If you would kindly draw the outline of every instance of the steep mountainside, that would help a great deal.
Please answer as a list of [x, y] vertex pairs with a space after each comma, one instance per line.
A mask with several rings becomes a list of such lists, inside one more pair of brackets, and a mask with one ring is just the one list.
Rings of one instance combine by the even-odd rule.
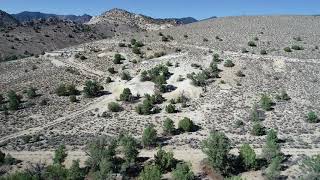
[[16, 26], [20, 23], [13, 17], [9, 14], [5, 12], [0, 10], [0, 27]]
[[67, 20], [72, 21], [78, 23], [85, 23], [89, 21], [92, 17], [92, 16], [85, 14], [81, 16], [71, 15], [62, 15], [50, 14], [38, 12], [31, 12], [26, 11], [16, 14], [12, 14], [12, 16], [22, 23], [25, 22], [42, 19], [57, 18], [61, 20]]

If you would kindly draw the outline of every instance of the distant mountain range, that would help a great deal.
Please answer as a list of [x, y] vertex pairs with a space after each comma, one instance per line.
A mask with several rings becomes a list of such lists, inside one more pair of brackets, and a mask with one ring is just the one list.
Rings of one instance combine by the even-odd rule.
[[86, 14], [80, 16], [72, 15], [60, 15], [37, 12], [27, 12], [27, 11], [16, 14], [9, 14], [0, 10], [0, 62], [3, 61], [13, 60], [29, 56], [41, 54], [46, 51], [50, 51], [63, 48], [70, 46], [97, 40], [116, 36], [120, 36], [138, 32], [151, 31], [197, 22], [197, 20], [191, 17], [181, 18], [166, 18], [162, 19], [149, 17], [144, 15], [132, 13], [122, 9], [115, 8], [105, 12], [98, 16], [93, 17]]
[[[19, 13], [15, 14], [11, 14], [13, 17], [21, 23], [22, 23], [35, 20], [42, 19], [56, 18], [62, 20], [67, 20], [72, 21], [78, 23], [85, 23], [89, 22], [92, 17], [91, 15], [85, 14], [80, 16], [74, 15], [64, 15], [50, 14], [38, 12], [33, 12], [26, 11]], [[183, 18], [168, 18], [160, 19], [162, 18], [157, 18], [154, 20], [165, 21], [174, 21], [178, 24], [187, 24], [195, 22], [199, 21], [198, 20], [194, 18], [190, 17], [185, 17]], [[113, 9], [109, 11], [120, 10], [124, 11], [126, 10], [118, 9]]]
[[72, 21], [78, 23], [85, 23], [89, 21], [92, 17], [92, 16], [85, 14], [81, 16], [71, 15], [63, 15], [49, 14], [38, 12], [31, 12], [26, 11], [16, 14], [11, 14], [13, 17], [17, 19], [21, 23], [35, 20], [42, 19], [56, 18], [62, 20], [67, 20]]

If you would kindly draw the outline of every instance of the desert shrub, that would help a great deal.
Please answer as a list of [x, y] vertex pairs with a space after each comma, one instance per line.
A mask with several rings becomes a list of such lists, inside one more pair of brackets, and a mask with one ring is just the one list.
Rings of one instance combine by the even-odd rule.
[[108, 72], [112, 74], [115, 74], [116, 72], [114, 68], [115, 67], [110, 67], [109, 69], [108, 67]]
[[67, 173], [67, 179], [72, 180], [84, 180], [85, 178], [85, 173], [80, 167], [80, 165], [79, 160], [74, 160], [73, 159], [72, 164]]
[[246, 48], [242, 48], [241, 51], [243, 53], [248, 53], [249, 52]]
[[166, 81], [170, 76], [171, 75], [169, 71], [168, 67], [167, 67], [163, 65], [158, 65], [153, 68], [147, 71], [143, 71], [141, 74], [141, 81], [151, 81], [157, 84], [166, 84]]
[[171, 104], [170, 104], [166, 106], [165, 109], [167, 113], [176, 113], [177, 111], [175, 105]]
[[293, 45], [292, 47], [291, 45], [291, 49], [296, 50], [303, 50], [305, 49], [301, 46], [297, 45]]
[[280, 94], [276, 96], [276, 99], [280, 100], [287, 101], [291, 99], [285, 90], [282, 90]]
[[111, 83], [112, 81], [111, 77], [107, 77], [106, 79], [106, 83]]
[[59, 149], [56, 149], [54, 154], [53, 161], [54, 164], [59, 164], [61, 165], [64, 161], [67, 156], [66, 149], [64, 145], [61, 145], [57, 148]]
[[1, 93], [0, 95], [0, 104], [3, 104], [5, 100], [5, 99]]
[[132, 102], [134, 97], [133, 96], [130, 89], [128, 88], [124, 88], [122, 94], [120, 94], [120, 99], [121, 101]]
[[219, 54], [214, 54], [213, 57], [213, 61], [216, 62], [221, 62], [221, 60]]
[[144, 45], [145, 44], [140, 41], [137, 41], [134, 45], [134, 46], [139, 47], [143, 47]]
[[114, 61], [113, 59], [114, 64], [121, 64], [121, 60], [125, 59], [120, 55], [122, 54], [118, 54], [118, 53], [114, 55]]
[[260, 103], [261, 108], [265, 110], [266, 111], [268, 111], [272, 109], [272, 101], [270, 97], [268, 95], [264, 94], [261, 96]]
[[121, 107], [118, 103], [114, 102], [110, 102], [108, 105], [108, 110], [112, 112], [117, 112], [121, 111]]
[[173, 120], [169, 118], [166, 118], [163, 124], [163, 131], [167, 134], [173, 134], [175, 130], [175, 126]]
[[0, 164], [1, 166], [4, 162], [5, 158], [5, 153], [3, 153], [0, 149]]
[[267, 53], [267, 51], [265, 50], [261, 50], [260, 53], [262, 55], [266, 55]]
[[123, 73], [122, 71], [121, 78], [123, 80], [125, 80], [130, 81], [132, 78], [130, 74], [129, 73], [129, 72], [124, 71]]
[[284, 50], [286, 52], [292, 52], [291, 48], [289, 47], [285, 47]]
[[135, 46], [132, 48], [132, 52], [135, 54], [141, 54], [140, 48]]
[[203, 38], [203, 42], [208, 42], [209, 40], [207, 38]]
[[307, 156], [303, 161], [301, 165], [300, 166], [301, 169], [304, 174], [303, 179], [316, 180], [320, 177], [320, 154], [316, 155], [314, 155], [310, 157]]
[[192, 120], [186, 117], [183, 118], [183, 119], [179, 121], [178, 126], [179, 129], [184, 132], [190, 132], [194, 130], [194, 126], [195, 126]]
[[36, 89], [37, 91], [37, 89], [33, 87], [29, 87], [26, 91], [27, 96], [29, 99], [33, 99], [33, 98], [37, 97]]
[[68, 85], [64, 84], [60, 84], [56, 89], [55, 91], [58, 96], [65, 96], [78, 95], [79, 93], [80, 92], [76, 89], [75, 85], [71, 84]]
[[230, 141], [229, 139], [224, 133], [216, 131], [212, 131], [214, 132], [211, 132], [208, 138], [202, 141], [201, 150], [202, 148], [203, 153], [207, 155], [208, 160], [211, 166], [215, 169], [221, 172], [225, 172], [225, 171], [227, 167], [228, 159], [228, 154], [231, 148]]
[[104, 89], [103, 86], [101, 86], [98, 82], [89, 80], [85, 82], [85, 88], [84, 86], [83, 91], [85, 95], [85, 96], [90, 98], [92, 97], [96, 97], [100, 95], [102, 90]]
[[119, 43], [118, 46], [121, 47], [126, 47], [126, 44], [124, 43]]
[[235, 123], [235, 128], [238, 128], [244, 126], [244, 122], [240, 120], [237, 120]]
[[161, 176], [162, 176], [160, 169], [157, 165], [146, 165], [143, 170], [140, 174], [138, 179], [141, 180], [161, 180]]
[[262, 123], [257, 122], [256, 121], [252, 127], [251, 132], [252, 135], [257, 136], [261, 136], [265, 135], [265, 127], [260, 124]]
[[164, 42], [168, 42], [169, 40], [169, 38], [165, 36], [162, 36], [161, 40]]
[[145, 99], [142, 104], [140, 104], [136, 107], [136, 111], [138, 114], [145, 115], [153, 114], [158, 112], [159, 111], [156, 107], [155, 109], [154, 107], [150, 100], [146, 99]]
[[249, 41], [248, 44], [248, 46], [252, 47], [256, 47], [256, 43], [253, 41]]
[[240, 70], [236, 72], [236, 76], [241, 77], [245, 77], [244, 73]]
[[274, 158], [273, 158], [271, 162], [267, 168], [265, 172], [265, 174], [268, 180], [272, 180], [277, 179], [280, 177], [280, 171], [282, 158], [280, 157], [276, 157]]
[[155, 163], [160, 169], [163, 172], [167, 171], [172, 169], [175, 163], [175, 159], [173, 157], [173, 153], [171, 152], [167, 152], [160, 148], [157, 152], [154, 157]]
[[18, 110], [20, 106], [22, 97], [15, 92], [16, 91], [11, 90], [7, 93], [8, 101], [8, 109], [11, 110]]
[[126, 135], [122, 137], [120, 141], [120, 145], [122, 146], [122, 151], [124, 155], [124, 158], [127, 164], [135, 162], [137, 158], [139, 153], [138, 148], [138, 143], [136, 139], [130, 135]]
[[132, 45], [136, 44], [137, 40], [135, 39], [131, 39], [130, 41], [131, 45]]
[[157, 93], [153, 94], [155, 95], [150, 96], [149, 94], [145, 94], [145, 98], [151, 102], [151, 104], [162, 104], [165, 100], [165, 99], [161, 94]]
[[155, 144], [157, 137], [157, 132], [154, 127], [155, 126], [151, 124], [151, 125], [148, 126], [144, 129], [142, 139], [142, 143], [144, 147], [149, 147], [155, 145]]
[[194, 174], [190, 168], [189, 164], [185, 163], [178, 163], [172, 173], [173, 179], [174, 180], [193, 180], [195, 179]]
[[316, 113], [312, 111], [310, 111], [307, 115], [307, 122], [312, 123], [318, 123], [319, 121], [319, 119]]
[[294, 40], [298, 41], [302, 41], [302, 39], [299, 35], [298, 37], [293, 37]]
[[161, 57], [167, 54], [163, 51], [160, 52], [156, 52], [154, 53], [154, 57], [159, 58], [157, 57]]
[[81, 55], [80, 58], [80, 60], [86, 60], [88, 58], [83, 55]]
[[249, 144], [245, 144], [240, 147], [240, 149], [239, 156], [244, 165], [247, 170], [254, 169], [256, 166], [256, 156], [255, 151], [251, 148]]
[[260, 39], [258, 37], [254, 37], [254, 41], [258, 41]]
[[191, 79], [193, 85], [198, 86], [199, 86], [203, 87], [207, 85], [206, 79], [207, 81], [209, 78], [208, 74], [203, 71], [198, 73], [197, 74], [193, 72], [193, 73], [187, 75], [187, 78]]
[[71, 95], [69, 98], [70, 102], [77, 102], [77, 99], [75, 95]]
[[232, 67], [236, 65], [230, 60], [226, 60], [224, 64], [225, 67]]

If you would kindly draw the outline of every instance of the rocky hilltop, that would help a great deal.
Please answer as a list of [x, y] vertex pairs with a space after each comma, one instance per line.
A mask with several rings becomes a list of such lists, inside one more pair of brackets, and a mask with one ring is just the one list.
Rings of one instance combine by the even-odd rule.
[[116, 8], [108, 11], [98, 16], [93, 17], [87, 24], [103, 24], [107, 23], [126, 24], [132, 26], [136, 26], [144, 30], [155, 30], [164, 29], [175, 26], [179, 25], [178, 21], [174, 19], [156, 19], [143, 15], [132, 13], [122, 9], [118, 9]]

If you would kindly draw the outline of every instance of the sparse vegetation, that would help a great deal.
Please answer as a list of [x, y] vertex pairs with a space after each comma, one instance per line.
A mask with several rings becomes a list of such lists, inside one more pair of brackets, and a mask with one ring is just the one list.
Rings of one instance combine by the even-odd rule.
[[98, 82], [89, 80], [85, 82], [85, 86], [83, 90], [84, 93], [86, 97], [93, 98], [91, 97], [96, 97], [100, 95], [102, 90], [104, 89], [103, 86], [101, 86]]
[[163, 124], [163, 129], [164, 133], [169, 134], [173, 135], [171, 134], [173, 134], [175, 130], [175, 126], [173, 120], [169, 118], [166, 118]]
[[109, 111], [113, 112], [117, 112], [121, 111], [121, 107], [118, 103], [114, 102], [110, 102], [108, 105], [108, 107]]
[[154, 125], [150, 125], [148, 126], [144, 129], [142, 139], [142, 143], [144, 147], [150, 147], [154, 145], [155, 145], [157, 137], [157, 132], [154, 127]]
[[193, 126], [195, 126], [192, 120], [186, 117], [183, 118], [183, 119], [179, 121], [178, 126], [179, 129], [184, 132], [189, 132], [193, 131], [195, 127]]
[[307, 115], [307, 122], [312, 123], [318, 123], [319, 121], [319, 119], [316, 113], [312, 111], [310, 111]]

